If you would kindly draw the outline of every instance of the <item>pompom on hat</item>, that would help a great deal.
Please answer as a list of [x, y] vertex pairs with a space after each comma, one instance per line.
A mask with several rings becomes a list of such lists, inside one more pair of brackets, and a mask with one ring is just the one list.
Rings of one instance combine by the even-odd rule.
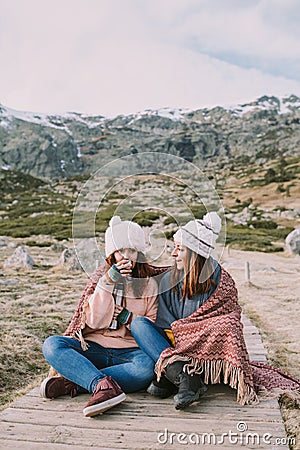
[[216, 212], [209, 212], [200, 220], [194, 220], [189, 222], [178, 230], [173, 236], [174, 240], [180, 243], [196, 253], [206, 258], [208, 258], [215, 245], [217, 239], [221, 230], [221, 219]]
[[122, 221], [119, 216], [113, 216], [110, 221], [107, 229], [105, 233], [105, 253], [107, 257], [114, 252], [123, 248], [133, 248], [140, 252], [145, 253], [146, 248], [146, 244], [145, 235], [143, 230], [139, 224], [129, 221]]

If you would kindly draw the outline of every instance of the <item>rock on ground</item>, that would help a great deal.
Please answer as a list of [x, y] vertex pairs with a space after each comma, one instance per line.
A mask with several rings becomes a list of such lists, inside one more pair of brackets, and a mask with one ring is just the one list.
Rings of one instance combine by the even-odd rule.
[[17, 247], [13, 254], [4, 262], [4, 267], [15, 267], [15, 268], [19, 267], [32, 268], [35, 264], [34, 260], [33, 259], [25, 248], [21, 246]]

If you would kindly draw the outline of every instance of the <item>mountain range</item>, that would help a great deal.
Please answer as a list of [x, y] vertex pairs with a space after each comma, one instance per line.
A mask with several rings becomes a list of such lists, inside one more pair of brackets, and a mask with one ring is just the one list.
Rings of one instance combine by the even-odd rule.
[[287, 97], [263, 96], [252, 102], [231, 107], [218, 107], [193, 110], [164, 108], [157, 110], [149, 110], [129, 115], [120, 115], [110, 118], [99, 115], [88, 115], [75, 112], [58, 115], [50, 115], [16, 111], [0, 104], [0, 167], [25, 173], [39, 178], [52, 179], [68, 178], [75, 175], [88, 174], [112, 160], [129, 154], [142, 153], [146, 151], [170, 153], [200, 164], [210, 170], [219, 170], [223, 167], [257, 164], [262, 165], [275, 158], [299, 155], [300, 131], [300, 98], [294, 95]]

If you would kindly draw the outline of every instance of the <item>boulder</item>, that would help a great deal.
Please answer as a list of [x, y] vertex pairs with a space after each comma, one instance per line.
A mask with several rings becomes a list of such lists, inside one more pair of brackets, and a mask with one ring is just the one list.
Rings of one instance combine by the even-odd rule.
[[66, 246], [61, 243], [56, 243], [55, 241], [55, 243], [51, 245], [51, 249], [55, 252], [63, 252], [66, 248]]
[[75, 241], [74, 244], [76, 249], [76, 253], [81, 266], [84, 271], [89, 275], [93, 274], [96, 269], [104, 263], [104, 243], [101, 239], [98, 243], [95, 238], [84, 238]]
[[292, 232], [290, 232], [286, 238], [286, 244], [287, 250], [291, 253], [295, 255], [300, 255], [300, 227], [296, 227]]
[[74, 249], [70, 249], [68, 248], [64, 250], [63, 251], [60, 257], [59, 264], [65, 268], [65, 270], [70, 271], [81, 271], [82, 267], [77, 257], [77, 255]]
[[17, 247], [13, 254], [4, 262], [4, 267], [12, 267], [19, 268], [17, 267], [32, 268], [35, 264], [35, 263], [33, 259], [25, 248], [21, 246]]

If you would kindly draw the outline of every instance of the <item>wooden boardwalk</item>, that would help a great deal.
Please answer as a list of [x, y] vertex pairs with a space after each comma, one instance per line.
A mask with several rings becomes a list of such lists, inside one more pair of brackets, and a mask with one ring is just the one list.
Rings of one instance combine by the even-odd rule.
[[[197, 448], [244, 449], [288, 449], [284, 427], [276, 399], [267, 399], [254, 406], [239, 406], [236, 401], [236, 392], [227, 386], [217, 385], [210, 387], [199, 403], [192, 405], [184, 411], [178, 411], [174, 409], [172, 398], [164, 400], [156, 399], [144, 393], [128, 394], [125, 402], [101, 415], [94, 418], [84, 418], [82, 410], [90, 395], [82, 395], [72, 399], [68, 397], [52, 400], [40, 399], [37, 387], [18, 400], [0, 414], [0, 448], [17, 450], [38, 449], [68, 450], [73, 449], [161, 449]], [[263, 346], [258, 330], [244, 317], [244, 332], [251, 360], [266, 362], [266, 351]]]

